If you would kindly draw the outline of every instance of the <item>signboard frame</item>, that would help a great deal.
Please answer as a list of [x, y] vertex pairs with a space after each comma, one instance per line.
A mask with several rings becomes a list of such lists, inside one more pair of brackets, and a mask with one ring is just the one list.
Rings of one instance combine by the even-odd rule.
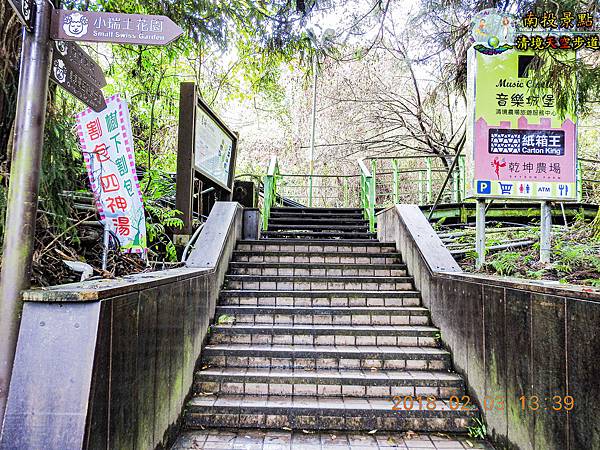
[[[189, 236], [192, 232], [192, 223], [194, 212], [199, 214], [208, 215], [214, 201], [231, 201], [233, 190], [234, 174], [237, 156], [238, 134], [230, 129], [224, 122], [199, 95], [195, 82], [184, 82], [180, 86], [179, 121], [176, 186], [176, 209], [180, 211], [184, 225], [182, 229], [178, 231], [178, 235]], [[229, 166], [229, 172], [226, 184], [195, 165], [196, 121], [198, 109], [203, 111], [233, 141]]]

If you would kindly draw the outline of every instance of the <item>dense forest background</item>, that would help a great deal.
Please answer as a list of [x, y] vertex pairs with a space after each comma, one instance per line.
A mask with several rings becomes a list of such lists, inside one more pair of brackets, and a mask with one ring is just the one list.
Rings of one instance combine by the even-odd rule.
[[[278, 155], [283, 173], [308, 173], [313, 60], [318, 62], [318, 87], [315, 174], [355, 174], [357, 157], [425, 153], [448, 161], [464, 146], [466, 117], [466, 51], [470, 45], [469, 24], [475, 12], [492, 7], [518, 14], [530, 10], [560, 14], [563, 10], [598, 12], [600, 7], [597, 1], [550, 1], [398, 0], [222, 0], [148, 1], [100, 0], [96, 2], [65, 2], [61, 8], [168, 15], [185, 30], [183, 37], [166, 47], [83, 45], [105, 70], [108, 83], [104, 94], [120, 93], [130, 102], [137, 166], [145, 172], [142, 184], [153, 260], [174, 260], [174, 248], [164, 229], [178, 224], [168, 199], [175, 192], [172, 177], [176, 163], [179, 82], [195, 80], [204, 99], [240, 136], [237, 173], [264, 173], [271, 155]], [[93, 214], [75, 210], [72, 191], [87, 191], [87, 181], [73, 128], [75, 115], [84, 105], [51, 86], [46, 131], [35, 265], [54, 264], [62, 259], [82, 259], [93, 263], [99, 237], [97, 230], [83, 233], [78, 225], [93, 218]], [[584, 157], [599, 158], [597, 101], [600, 87], [599, 52], [580, 53], [577, 63], [555, 62], [549, 71], [537, 75], [553, 84], [559, 104], [575, 103], [580, 113], [579, 151]], [[0, 186], [0, 216], [4, 210], [9, 179], [10, 150], [18, 79], [21, 27], [8, 2], [0, 2]], [[577, 94], [562, 91], [558, 75], [575, 72], [580, 86]], [[39, 271], [39, 284], [57, 281]]]

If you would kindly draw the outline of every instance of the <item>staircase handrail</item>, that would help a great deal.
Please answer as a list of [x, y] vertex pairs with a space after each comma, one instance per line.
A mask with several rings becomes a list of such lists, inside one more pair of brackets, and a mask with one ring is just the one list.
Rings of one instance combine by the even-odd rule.
[[358, 159], [358, 163], [360, 171], [360, 187], [361, 205], [363, 209], [363, 215], [369, 222], [369, 230], [374, 233], [375, 229], [375, 174], [369, 170], [362, 159]]
[[277, 197], [277, 180], [280, 174], [277, 157], [272, 155], [267, 173], [263, 179], [263, 188], [264, 192], [263, 197], [262, 224], [262, 229], [266, 231], [268, 227], [268, 223], [270, 215], [271, 209], [275, 204]]

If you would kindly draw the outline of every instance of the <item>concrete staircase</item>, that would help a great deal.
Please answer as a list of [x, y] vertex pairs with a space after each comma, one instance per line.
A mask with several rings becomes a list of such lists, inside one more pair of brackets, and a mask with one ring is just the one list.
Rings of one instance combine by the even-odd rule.
[[280, 208], [273, 210], [269, 227], [260, 240], [239, 242], [221, 294], [208, 344], [204, 347], [202, 369], [195, 374], [195, 394], [186, 408], [185, 423], [189, 429], [211, 427], [296, 429], [303, 430], [399, 430], [463, 432], [478, 412], [474, 405], [462, 403], [465, 387], [462, 378], [452, 371], [451, 355], [438, 344], [439, 330], [433, 326], [399, 254], [392, 245], [377, 242], [358, 209], [304, 209]]

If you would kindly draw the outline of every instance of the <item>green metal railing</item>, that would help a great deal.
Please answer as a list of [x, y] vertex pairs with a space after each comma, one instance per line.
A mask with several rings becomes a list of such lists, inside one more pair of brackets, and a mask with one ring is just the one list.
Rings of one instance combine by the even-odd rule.
[[[284, 197], [304, 205], [312, 203], [312, 207], [351, 207], [363, 209], [365, 219], [369, 220], [369, 228], [374, 232], [376, 225], [376, 211], [398, 203], [412, 203], [422, 205], [432, 205], [434, 210], [436, 204], [459, 203], [466, 199], [467, 189], [465, 155], [443, 157], [419, 154], [394, 157], [377, 157], [365, 158], [358, 161], [358, 174], [344, 175], [320, 174], [311, 176], [307, 174], [283, 174], [279, 172], [276, 157], [271, 159], [268, 172], [264, 177], [263, 228], [266, 229], [271, 207], [275, 205], [276, 201]], [[600, 161], [581, 158], [578, 167], [578, 191], [582, 202], [600, 204]], [[311, 179], [313, 188], [312, 197], [310, 193]]]
[[373, 233], [375, 230], [375, 223], [376, 221], [375, 212], [376, 192], [375, 173], [370, 171], [366, 166], [362, 160], [358, 160], [358, 163], [360, 171], [360, 201], [364, 216], [369, 222], [369, 230]]
[[267, 231], [271, 208], [276, 205], [277, 193], [277, 186], [280, 176], [278, 164], [276, 156], [273, 156], [270, 161], [269, 167], [267, 173], [263, 178], [264, 192], [262, 214], [262, 229]]

